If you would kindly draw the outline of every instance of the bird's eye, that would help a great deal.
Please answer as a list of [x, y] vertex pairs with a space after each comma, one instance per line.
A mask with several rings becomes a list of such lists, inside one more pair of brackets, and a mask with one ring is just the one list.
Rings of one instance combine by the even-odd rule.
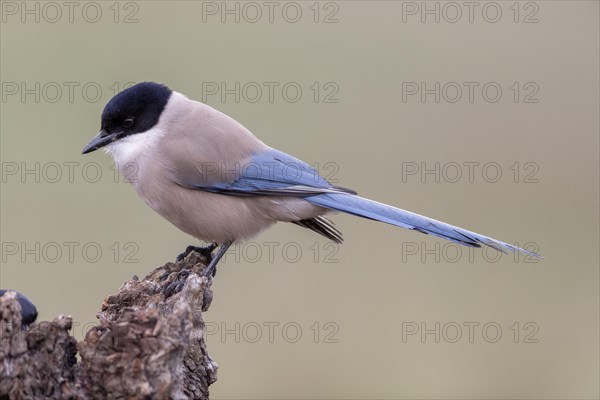
[[124, 128], [128, 128], [132, 127], [134, 122], [134, 118], [127, 118], [123, 121], [122, 125]]

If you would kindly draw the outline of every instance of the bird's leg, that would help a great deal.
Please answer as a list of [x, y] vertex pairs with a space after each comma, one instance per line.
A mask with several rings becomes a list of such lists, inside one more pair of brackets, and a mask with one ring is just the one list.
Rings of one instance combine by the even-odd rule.
[[196, 251], [204, 256], [209, 260], [211, 259], [212, 251], [218, 247], [217, 243], [212, 243], [204, 247], [196, 246], [191, 245], [187, 247], [185, 251], [177, 256], [176, 261], [181, 261], [185, 259], [192, 251]]
[[216, 267], [218, 263], [222, 257], [226, 252], [233, 242], [232, 240], [226, 240], [221, 246], [216, 254], [211, 260], [207, 268], [203, 273], [204, 276], [214, 276], [216, 272]]

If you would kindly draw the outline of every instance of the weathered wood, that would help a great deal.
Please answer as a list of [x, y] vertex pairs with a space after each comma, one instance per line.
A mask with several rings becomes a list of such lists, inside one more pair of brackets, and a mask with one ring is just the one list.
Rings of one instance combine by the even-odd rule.
[[[9, 292], [0, 298], [0, 399], [209, 399], [208, 387], [217, 380], [217, 365], [208, 354], [204, 337], [205, 325], [201, 313], [209, 308], [212, 298], [211, 279], [201, 275], [208, 261], [206, 253], [192, 252], [182, 260], [157, 268], [142, 280], [135, 277], [123, 284], [117, 293], [106, 298], [98, 315], [99, 324], [88, 331], [84, 340], [78, 343], [70, 334], [73, 319], [62, 315], [49, 322], [39, 322], [26, 327], [21, 325], [21, 309], [14, 293]], [[77, 352], [81, 359], [76, 361]]]

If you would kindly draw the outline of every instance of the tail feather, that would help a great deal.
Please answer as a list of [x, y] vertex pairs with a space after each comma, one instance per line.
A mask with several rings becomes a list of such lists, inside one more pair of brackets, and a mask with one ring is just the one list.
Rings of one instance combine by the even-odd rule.
[[295, 224], [310, 229], [335, 242], [341, 244], [343, 241], [342, 233], [335, 227], [333, 222], [323, 216], [318, 216], [313, 218], [296, 221], [291, 221]]
[[334, 193], [330, 194], [322, 194], [304, 198], [311, 203], [326, 208], [351, 214], [365, 218], [379, 221], [439, 237], [461, 245], [475, 247], [488, 246], [502, 252], [521, 252], [539, 258], [543, 258], [538, 254], [498, 240], [448, 224], [404, 210], [351, 194], [341, 193]]

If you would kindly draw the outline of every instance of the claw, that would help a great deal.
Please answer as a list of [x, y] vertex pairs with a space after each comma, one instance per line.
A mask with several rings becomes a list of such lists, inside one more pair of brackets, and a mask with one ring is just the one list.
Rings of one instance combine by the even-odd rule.
[[185, 251], [178, 255], [176, 259], [177, 262], [183, 261], [190, 253], [194, 251], [199, 253], [208, 259], [208, 262], [210, 262], [212, 255], [213, 250], [219, 246], [215, 243], [212, 243], [203, 247], [199, 246], [195, 246], [191, 245], [187, 247]]

